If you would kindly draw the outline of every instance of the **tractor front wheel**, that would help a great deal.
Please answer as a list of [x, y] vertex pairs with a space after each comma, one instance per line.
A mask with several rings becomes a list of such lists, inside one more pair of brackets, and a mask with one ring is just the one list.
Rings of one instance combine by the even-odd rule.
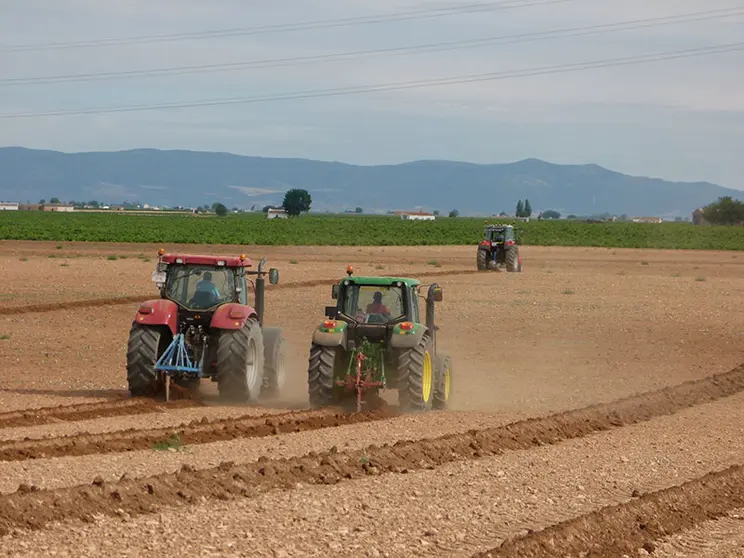
[[333, 404], [334, 400], [334, 390], [335, 370], [343, 355], [341, 346], [335, 346], [331, 347], [312, 344], [311, 346], [308, 367], [308, 392], [310, 405], [314, 408], [318, 408]]
[[264, 351], [266, 356], [261, 397], [269, 397], [274, 398], [278, 397], [282, 390], [286, 381], [284, 340], [282, 336], [282, 330], [279, 328], [263, 328]]
[[161, 382], [155, 369], [155, 365], [158, 359], [166, 350], [172, 339], [171, 331], [163, 326], [156, 326], [142, 325], [134, 322], [130, 330], [127, 351], [127, 361], [126, 365], [128, 386], [132, 396], [154, 396], [160, 391]]
[[256, 319], [250, 317], [241, 329], [220, 331], [218, 340], [217, 353], [218, 390], [222, 398], [233, 400], [254, 401], [258, 399], [263, 381], [264, 365], [264, 347], [261, 329]]
[[487, 251], [482, 249], [478, 249], [477, 254], [477, 271], [483, 271], [488, 269], [487, 258]]
[[431, 409], [433, 405], [435, 386], [435, 366], [430, 337], [425, 335], [417, 346], [400, 353], [398, 360], [398, 397], [401, 410], [406, 411], [411, 410], [426, 411]]
[[434, 400], [433, 407], [436, 409], [446, 409], [450, 400], [452, 388], [452, 361], [450, 356], [443, 356], [437, 355], [438, 368], [436, 387], [434, 393]]

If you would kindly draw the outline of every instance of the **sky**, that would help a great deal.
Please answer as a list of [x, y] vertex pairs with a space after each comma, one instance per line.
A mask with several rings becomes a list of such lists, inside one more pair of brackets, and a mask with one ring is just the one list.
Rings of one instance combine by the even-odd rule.
[[[501, 0], [270, 0], [0, 0], [0, 146], [20, 146], [69, 152], [149, 148], [219, 151], [269, 157], [298, 157], [361, 164], [389, 164], [421, 159], [440, 159], [499, 164], [533, 157], [563, 164], [595, 163], [623, 173], [686, 181], [706, 181], [744, 190], [744, 50], [646, 63], [608, 66], [606, 61], [744, 42], [744, 2], [712, 0]], [[46, 116], [42, 113], [233, 99], [252, 99], [252, 102], [152, 110]], [[663, 25], [639, 22], [609, 32], [607, 25], [728, 9], [735, 15]], [[456, 77], [454, 84], [348, 94], [349, 89], [435, 80]], [[161, 41], [137, 39], [102, 45], [104, 40], [217, 31], [208, 37]], [[337, 88], [343, 94], [284, 99], [276, 97]], [[601, 68], [567, 71], [565, 66], [599, 61]], [[70, 75], [111, 73], [107, 79], [81, 80]], [[488, 73], [494, 79], [471, 81], [461, 77]], [[344, 18], [367, 18], [366, 23], [338, 24]], [[131, 72], [169, 69], [142, 77]], [[69, 48], [69, 42], [94, 42], [85, 47]], [[173, 73], [173, 68], [194, 67], [199, 71]], [[39, 78], [58, 77], [62, 82], [39, 82]], [[564, 66], [564, 70], [545, 73], [545, 68]], [[332, 20], [338, 23], [323, 27], [316, 22]], [[434, 44], [439, 50], [414, 48]]]

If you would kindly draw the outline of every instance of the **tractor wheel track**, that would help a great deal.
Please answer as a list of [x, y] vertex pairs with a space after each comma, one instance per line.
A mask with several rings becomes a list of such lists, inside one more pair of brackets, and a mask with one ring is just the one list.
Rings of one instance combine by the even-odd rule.
[[152, 449], [154, 444], [165, 441], [177, 434], [180, 445], [189, 445], [255, 437], [266, 437], [288, 433], [296, 433], [392, 418], [398, 415], [392, 407], [383, 408], [360, 413], [335, 413], [328, 409], [296, 411], [265, 415], [244, 415], [239, 417], [209, 420], [204, 418], [172, 427], [141, 430], [132, 429], [96, 434], [85, 433], [65, 436], [0, 442], [0, 461], [16, 461], [67, 456], [78, 456], [147, 450]]
[[628, 502], [599, 509], [589, 513], [516, 538], [508, 539], [499, 546], [485, 552], [475, 554], [472, 558], [551, 558], [557, 556], [583, 556], [587, 558], [622, 558], [626, 556], [637, 556], [641, 547], [652, 555], [657, 542], [661, 539], [689, 529], [700, 523], [722, 517], [732, 510], [744, 507], [744, 465], [735, 465], [724, 470], [709, 473], [702, 477], [662, 490], [644, 494]]
[[[153, 293], [149, 292], [138, 295], [134, 295], [123, 297], [90, 299], [66, 301], [62, 301], [54, 303], [44, 303], [0, 308], [0, 316], [5, 316], [73, 309], [134, 304], [153, 298]], [[267, 291], [291, 289], [331, 285], [338, 281], [338, 277], [325, 279], [307, 280], [267, 286]], [[479, 271], [470, 269], [423, 272], [416, 273], [416, 277], [432, 277], [474, 274]]]
[[132, 515], [155, 512], [163, 507], [198, 503], [208, 499], [230, 499], [255, 496], [276, 488], [292, 489], [300, 483], [313, 485], [334, 484], [348, 480], [384, 474], [404, 474], [417, 469], [433, 469], [452, 462], [502, 454], [509, 450], [522, 450], [546, 444], [551, 444], [637, 423], [733, 395], [744, 390], [744, 364], [730, 372], [607, 403], [496, 427], [443, 436], [438, 438], [396, 442], [392, 445], [372, 446], [356, 451], [340, 452], [334, 447], [323, 453], [312, 452], [300, 457], [276, 459], [260, 458], [255, 462], [241, 464], [223, 463], [216, 467], [196, 470], [185, 464], [179, 472], [161, 474], [139, 479], [123, 478], [109, 485], [97, 477], [88, 485], [42, 491], [22, 484], [15, 493], [0, 496], [0, 535], [16, 528], [40, 529], [50, 522], [75, 519], [90, 522], [99, 514], [112, 516], [126, 512]]
[[43, 425], [62, 421], [70, 422], [109, 417], [122, 416], [162, 412], [173, 409], [179, 409], [203, 406], [204, 404], [196, 400], [184, 399], [176, 400], [166, 403], [144, 398], [129, 398], [93, 403], [86, 403], [29, 409], [0, 413], [0, 429], [14, 427]]

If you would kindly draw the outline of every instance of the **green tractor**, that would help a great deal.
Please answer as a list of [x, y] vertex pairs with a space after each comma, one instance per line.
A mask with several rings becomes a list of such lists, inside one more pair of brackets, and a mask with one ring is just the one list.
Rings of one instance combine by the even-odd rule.
[[338, 303], [325, 309], [326, 320], [314, 331], [309, 359], [308, 386], [310, 405], [315, 408], [331, 405], [348, 403], [355, 395], [357, 412], [369, 401], [369, 395], [377, 396], [381, 390], [388, 388], [397, 389], [399, 406], [402, 411], [424, 411], [447, 408], [452, 388], [452, 358], [437, 352], [437, 327], [434, 321], [435, 302], [442, 301], [442, 288], [436, 284], [429, 285], [425, 299], [425, 321], [421, 322], [419, 310], [420, 281], [416, 279], [392, 277], [353, 277], [353, 268], [348, 267], [346, 277], [332, 286], [332, 297]]

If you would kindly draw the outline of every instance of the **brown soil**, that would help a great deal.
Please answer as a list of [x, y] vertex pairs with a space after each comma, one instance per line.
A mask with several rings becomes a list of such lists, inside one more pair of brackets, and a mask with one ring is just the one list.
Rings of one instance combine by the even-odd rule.
[[[263, 256], [281, 272], [281, 283], [267, 289], [267, 326], [282, 326], [287, 343], [288, 385], [281, 398], [254, 407], [224, 406], [208, 381], [198, 401], [160, 402], [128, 399], [124, 367], [127, 336], [137, 302], [158, 296], [149, 279], [159, 246], [28, 242], [0, 242], [0, 259], [6, 287], [0, 295], [0, 419], [6, 463], [1, 463], [4, 493], [24, 484], [43, 488], [0, 496], [0, 525], [10, 533], [0, 541], [0, 555], [167, 555], [175, 551], [205, 555], [310, 556], [471, 556], [523, 531], [562, 525], [610, 505], [626, 503], [632, 491], [651, 492], [739, 463], [742, 377], [741, 363], [744, 322], [744, 257], [735, 252], [712, 252], [524, 247], [525, 273], [476, 273], [472, 247], [266, 247], [164, 246], [169, 250]], [[307, 412], [306, 370], [310, 336], [330, 302], [330, 284], [342, 276], [348, 263], [360, 274], [430, 277], [444, 287], [444, 301], [438, 305], [439, 347], [454, 358], [454, 394], [449, 411], [350, 420]], [[152, 451], [151, 444], [181, 429], [181, 451]], [[618, 522], [611, 521], [582, 536], [605, 544], [601, 530]], [[647, 543], [619, 530], [615, 537], [632, 545]], [[661, 510], [659, 525], [675, 529]], [[171, 538], [176, 532], [189, 543], [188, 549]], [[56, 518], [67, 521], [58, 528], [47, 525]], [[75, 526], [75, 518], [93, 523]], [[15, 531], [27, 525], [36, 532]]]
[[392, 408], [384, 407], [381, 409], [357, 413], [333, 413], [327, 410], [290, 412], [281, 414], [271, 414], [257, 417], [252, 415], [214, 420], [203, 419], [171, 428], [163, 428], [143, 430], [129, 429], [112, 433], [92, 434], [82, 434], [42, 439], [0, 442], [0, 461], [16, 461], [65, 456], [71, 456], [134, 451], [151, 448], [156, 444], [167, 441], [177, 435], [179, 445], [199, 444], [253, 437], [257, 438], [290, 433], [295, 433], [350, 424], [383, 420], [397, 415]]
[[118, 401], [95, 403], [84, 403], [0, 413], [0, 429], [21, 426], [31, 426], [52, 423], [62, 421], [72, 422], [106, 417], [142, 414], [157, 412], [164, 412], [175, 409], [194, 407], [202, 405], [199, 401], [185, 399], [175, 400], [168, 402], [159, 402], [149, 399], [123, 399]]
[[701, 478], [670, 488], [653, 493], [640, 495], [628, 503], [607, 507], [522, 537], [505, 541], [499, 547], [483, 553], [476, 554], [472, 558], [552, 558], [556, 556], [581, 556], [587, 558], [621, 558], [637, 554], [639, 549], [645, 550], [647, 554], [653, 554], [656, 547], [655, 541], [692, 527], [698, 523], [724, 516], [728, 511], [744, 506], [744, 466], [734, 466], [722, 471], [712, 472]]
[[602, 404], [541, 418], [527, 420], [497, 428], [479, 430], [432, 439], [398, 442], [393, 445], [373, 446], [358, 451], [340, 452], [334, 447], [330, 451], [286, 459], [259, 459], [257, 463], [241, 464], [225, 463], [214, 469], [195, 470], [185, 465], [177, 474], [164, 474], [136, 480], [122, 479], [112, 485], [95, 478], [91, 486], [42, 491], [22, 484], [16, 493], [0, 497], [0, 533], [7, 533], [13, 528], [42, 528], [49, 522], [69, 519], [88, 520], [98, 514], [110, 515], [125, 512], [130, 515], [153, 512], [163, 507], [197, 502], [205, 499], [225, 499], [253, 496], [274, 488], [293, 488], [299, 484], [333, 484], [370, 475], [375, 476], [387, 473], [405, 474], [418, 469], [430, 469], [462, 459], [476, 459], [510, 450], [523, 449], [585, 436], [596, 432], [640, 422], [744, 391], [744, 365], [728, 373], [607, 404]]

